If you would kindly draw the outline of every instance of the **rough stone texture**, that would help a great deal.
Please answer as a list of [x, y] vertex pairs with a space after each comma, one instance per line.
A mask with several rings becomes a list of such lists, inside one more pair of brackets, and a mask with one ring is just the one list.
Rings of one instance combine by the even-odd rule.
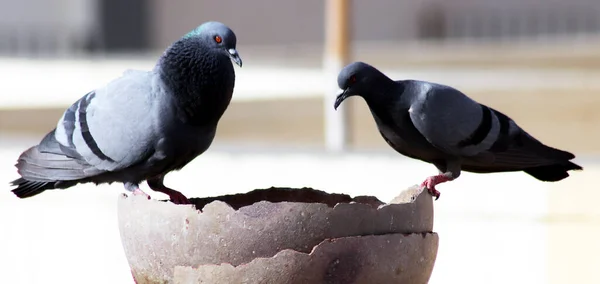
[[[125, 253], [137, 283], [172, 283], [175, 266], [184, 266], [198, 267], [199, 265], [227, 263], [236, 266], [250, 262], [257, 258], [271, 258], [284, 249], [306, 254], [311, 252], [314, 247], [325, 240], [354, 236], [421, 233], [431, 233], [433, 225], [433, 205], [431, 196], [417, 188], [410, 188], [388, 205], [372, 197], [361, 197], [351, 198], [347, 195], [331, 194], [307, 188], [299, 189], [283, 189], [271, 188], [242, 194], [192, 200], [202, 212], [191, 206], [180, 206], [168, 202], [148, 201], [142, 197], [120, 198], [118, 206], [119, 226]], [[423, 270], [424, 274], [429, 277], [431, 270]], [[437, 241], [435, 247], [430, 249], [437, 251]]]
[[314, 248], [310, 254], [301, 253], [293, 250], [283, 250], [271, 258], [258, 258], [249, 263], [235, 267], [230, 264], [212, 265], [202, 265], [197, 268], [177, 266], [174, 273], [174, 284], [183, 284], [210, 283], [215, 284], [243, 283], [248, 284], [266, 284], [275, 283], [298, 284], [312, 283], [369, 284], [405, 283], [416, 284], [427, 283], [431, 274], [436, 257], [438, 242], [438, 236], [434, 233], [426, 234], [392, 234], [377, 236], [348, 237], [324, 241]]

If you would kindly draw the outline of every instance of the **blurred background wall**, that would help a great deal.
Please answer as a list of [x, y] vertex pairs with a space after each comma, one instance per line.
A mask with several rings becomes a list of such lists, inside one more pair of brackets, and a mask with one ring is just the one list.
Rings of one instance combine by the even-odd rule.
[[[594, 123], [600, 120], [600, 116], [595, 110], [600, 98], [592, 94], [600, 85], [595, 78], [600, 61], [600, 2], [592, 0], [559, 1], [555, 0], [450, 0], [399, 1], [389, 0], [351, 1], [352, 59], [370, 62], [380, 68], [398, 71], [396, 79], [409, 78], [432, 80], [462, 88], [470, 95], [514, 116], [517, 121], [551, 144], [585, 152], [598, 153], [600, 136], [583, 129], [597, 129]], [[266, 66], [285, 67], [287, 71], [308, 68], [315, 72], [293, 73], [300, 80], [312, 80], [322, 63], [324, 32], [324, 3], [317, 0], [198, 1], [194, 0], [163, 1], [135, 0], [128, 1], [112, 0], [34, 0], [12, 1], [2, 0], [0, 14], [0, 54], [7, 58], [69, 59], [112, 58], [139, 59], [143, 67], [152, 66], [156, 57], [172, 42], [203, 21], [216, 20], [225, 22], [235, 30], [248, 69]], [[220, 138], [236, 140], [241, 137], [263, 143], [311, 143], [318, 146], [323, 144], [323, 105], [320, 90], [292, 91], [271, 81], [257, 81], [252, 78], [250, 84], [259, 87], [245, 89], [238, 84], [238, 90], [252, 98], [269, 97], [258, 102], [265, 112], [251, 113], [257, 106], [252, 100], [236, 101], [224, 119]], [[351, 146], [357, 148], [386, 147], [377, 134], [364, 104], [354, 101], [349, 104], [353, 111], [351, 126]], [[15, 100], [39, 95], [22, 88], [15, 90], [5, 87], [4, 100], [19, 105]], [[52, 120], [31, 118], [31, 127], [48, 128]], [[56, 90], [56, 97], [65, 97], [64, 105], [79, 94]], [[0, 122], [0, 128], [25, 131], [28, 127]], [[109, 66], [114, 74], [128, 67], [122, 60]], [[271, 127], [263, 127], [270, 117], [287, 114], [281, 123], [271, 122]], [[44, 107], [53, 118], [61, 108]], [[264, 95], [270, 87], [277, 89], [274, 95]], [[288, 111], [293, 106], [302, 106], [303, 111]], [[292, 132], [286, 130], [285, 125], [299, 126]], [[557, 119], [552, 125], [546, 123], [549, 117]], [[551, 135], [552, 130], [561, 131], [563, 135]], [[583, 139], [584, 132], [595, 139]], [[573, 126], [571, 121], [578, 121], [580, 126]], [[2, 115], [9, 120], [5, 110]], [[78, 92], [85, 93], [83, 86]]]
[[[486, 175], [462, 174], [460, 180], [441, 186], [442, 198], [436, 204], [436, 224], [442, 243], [431, 283], [600, 283], [597, 270], [600, 265], [600, 207], [595, 203], [600, 196], [598, 158], [600, 143], [600, 0], [367, 0], [353, 0], [351, 4], [351, 58], [373, 64], [395, 79], [429, 80], [457, 87], [472, 97], [511, 116], [529, 132], [547, 144], [574, 152], [586, 170], [558, 184], [539, 183], [522, 174]], [[358, 97], [347, 101], [350, 118], [350, 150], [354, 156], [324, 156], [324, 108], [334, 104], [323, 99], [325, 87], [332, 84], [323, 76], [324, 0], [255, 0], [251, 1], [165, 0], [0, 0], [0, 158], [0, 185], [16, 176], [13, 165], [17, 155], [53, 128], [64, 109], [81, 96], [121, 74], [127, 68], [150, 69], [166, 46], [204, 21], [217, 20], [228, 24], [238, 35], [238, 49], [244, 61], [244, 68], [236, 68], [236, 85], [233, 102], [221, 120], [213, 149], [194, 163], [218, 169], [241, 168], [236, 174], [254, 175], [256, 183], [244, 183], [244, 178], [223, 178], [247, 191], [247, 184], [270, 185], [271, 179], [283, 180], [281, 186], [306, 186], [331, 185], [323, 190], [338, 189], [359, 194], [386, 192], [419, 182], [435, 168], [397, 155], [381, 138], [366, 105]], [[76, 197], [77, 191], [49, 193], [31, 210], [22, 209], [28, 201], [15, 200], [7, 189], [0, 192], [0, 216], [15, 216], [18, 210], [22, 218], [5, 221], [15, 229], [11, 241], [0, 238], [0, 248], [28, 247], [37, 233], [23, 226], [38, 219], [35, 210], [57, 210], [43, 200]], [[97, 258], [109, 268], [114, 255], [121, 257], [116, 283], [129, 277], [118, 246], [98, 246], [106, 252], [106, 258]], [[15, 250], [13, 256], [23, 256], [23, 260], [5, 259], [0, 265], [10, 264], [27, 276], [28, 257], [38, 258], [35, 251]], [[175, 180], [181, 183], [192, 182], [205, 190], [218, 178], [197, 180], [195, 173], [184, 170]], [[47, 222], [61, 222], [68, 231], [73, 215], [65, 210], [64, 216]], [[96, 233], [115, 236], [116, 230], [108, 220]], [[268, 176], [281, 166], [294, 173], [280, 179]], [[344, 181], [331, 178], [345, 175], [339, 170], [362, 168]], [[76, 265], [75, 250], [64, 250], [64, 260]], [[105, 236], [83, 235], [85, 230], [71, 230], [69, 234], [80, 239]], [[109, 215], [114, 197], [97, 209]], [[46, 225], [45, 234], [53, 233], [55, 225]], [[365, 186], [377, 179], [377, 189]], [[257, 152], [248, 157], [238, 160], [239, 155]], [[60, 271], [52, 279], [66, 277]], [[52, 264], [53, 271], [65, 265]]]
[[[274, 0], [238, 1], [233, 0], [209, 1], [179, 0], [175, 2], [142, 0], [123, 1], [115, 0], [33, 0], [13, 1], [3, 0], [0, 15], [2, 53], [10, 55], [23, 53], [29, 55], [95, 51], [110, 52], [126, 50], [150, 50], [162, 49], [199, 22], [209, 19], [218, 19], [227, 23], [239, 33], [240, 41], [247, 45], [273, 45], [290, 47], [299, 44], [318, 44], [323, 42], [323, 1], [313, 0], [300, 0], [278, 1]], [[352, 1], [353, 27], [353, 36], [356, 41], [410, 41], [428, 39], [444, 41], [468, 41], [478, 39], [502, 41], [530, 40], [534, 38], [548, 38], [563, 37], [583, 42], [600, 31], [600, 3], [593, 0], [574, 0], [570, 1], [548, 0], [508, 0], [504, 1], [484, 0], [433, 0], [411, 1], [375, 0], [371, 1]]]

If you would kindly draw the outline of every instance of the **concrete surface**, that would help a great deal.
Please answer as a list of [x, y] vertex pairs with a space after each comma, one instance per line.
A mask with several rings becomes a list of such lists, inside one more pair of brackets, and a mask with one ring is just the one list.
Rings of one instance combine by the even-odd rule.
[[[600, 194], [597, 178], [600, 174], [599, 160], [588, 155], [600, 154], [600, 126], [597, 47], [591, 46], [582, 53], [580, 49], [549, 44], [557, 52], [525, 46], [525, 55], [515, 56], [515, 50], [501, 45], [485, 52], [470, 46], [440, 47], [446, 54], [431, 55], [432, 49], [416, 46], [421, 55], [410, 53], [405, 58], [359, 54], [357, 58], [380, 64], [392, 61], [391, 70], [399, 70], [398, 79], [407, 76], [455, 85], [479, 100], [515, 118], [519, 124], [548, 144], [575, 152], [585, 169], [560, 183], [541, 183], [522, 173], [483, 175], [464, 173], [458, 180], [439, 186], [443, 196], [435, 202], [436, 218], [434, 228], [441, 236], [438, 255], [430, 283], [600, 283], [597, 267], [600, 262], [600, 208], [597, 204]], [[123, 192], [121, 185], [84, 185], [65, 191], [48, 192], [33, 199], [19, 200], [9, 192], [8, 182], [17, 177], [13, 165], [20, 152], [35, 143], [53, 126], [65, 107], [90, 89], [120, 74], [124, 68], [149, 68], [153, 61], [130, 59], [119, 62], [107, 60], [102, 64], [79, 63], [70, 61], [0, 59], [3, 81], [0, 87], [0, 187], [0, 283], [133, 283], [119, 237], [115, 197]], [[321, 152], [323, 103], [317, 91], [321, 82], [315, 69], [321, 60], [282, 70], [261, 64], [257, 57], [244, 56], [245, 68], [235, 70], [239, 75], [239, 93], [223, 118], [215, 144], [208, 152], [181, 171], [167, 176], [166, 183], [190, 196], [211, 196], [273, 186], [310, 187], [354, 195], [374, 195], [383, 200], [389, 200], [401, 190], [436, 172], [433, 166], [401, 157], [386, 146], [379, 135], [364, 103], [358, 99], [347, 102], [355, 109], [352, 132], [353, 147], [360, 152], [343, 155], [333, 155]], [[461, 62], [450, 62], [446, 69], [438, 63], [459, 57]], [[561, 64], [562, 70], [549, 68], [546, 73], [532, 66], [546, 68]], [[254, 81], [259, 72], [261, 78], [275, 76], [276, 80]], [[287, 59], [272, 64], [280, 67], [294, 60]], [[162, 194], [151, 193], [154, 197], [165, 198]], [[392, 49], [400, 55], [405, 50]]]
[[226, 263], [218, 265], [203, 265], [196, 268], [179, 266], [174, 269], [174, 284], [197, 284], [201, 283], [224, 284], [234, 283], [257, 284], [283, 283], [288, 284], [324, 283], [355, 284], [386, 284], [390, 283], [405, 284], [427, 284], [433, 268], [437, 249], [438, 237], [434, 232], [425, 234], [390, 234], [374, 236], [348, 237], [326, 240], [315, 247], [309, 254], [290, 250], [284, 250], [269, 258], [258, 258], [249, 263], [235, 267]]
[[[127, 69], [152, 70], [158, 56], [133, 59], [116, 59], [112, 58], [98, 59], [38, 59], [0, 58], [0, 72], [5, 80], [0, 87], [0, 108], [45, 108], [69, 105], [94, 88], [99, 87], [119, 76]], [[543, 91], [561, 92], [585, 90], [600, 90], [600, 83], [597, 79], [600, 71], [592, 69], [521, 68], [501, 67], [492, 68], [480, 66], [444, 68], [443, 66], [409, 67], [395, 66], [391, 67], [387, 64], [379, 65], [372, 63], [390, 77], [397, 80], [406, 79], [428, 80], [457, 87], [469, 93], [495, 90], [504, 92]], [[244, 68], [235, 67], [236, 83], [233, 101], [244, 101], [260, 99], [311, 98], [320, 98], [329, 85], [336, 82], [326, 82], [321, 67], [307, 67], [268, 65], [258, 59], [242, 57], [244, 61]]]
[[[575, 92], [571, 94], [547, 92], [539, 93], [497, 93], [475, 93], [475, 98], [509, 115], [531, 134], [547, 144], [583, 155], [600, 154], [600, 112], [596, 111], [600, 106], [600, 97], [591, 93]], [[237, 102], [232, 103], [220, 122], [216, 139], [217, 143], [235, 144], [238, 140], [250, 145], [268, 145], [272, 147], [324, 147], [323, 114], [324, 103], [320, 98], [276, 100]], [[53, 108], [51, 109], [24, 109], [0, 111], [0, 136], [12, 133], [25, 133], [42, 137], [44, 133], [55, 127], [57, 121], [65, 108]], [[373, 118], [363, 100], [359, 98], [351, 98], [347, 101], [353, 113], [351, 117], [350, 138], [352, 148], [359, 150], [375, 149], [393, 153], [377, 131]]]
[[[371, 273], [377, 272], [384, 282], [404, 283], [425, 282], [430, 277], [437, 250], [437, 236], [410, 238], [401, 234], [430, 233], [433, 228], [433, 204], [431, 195], [415, 186], [401, 192], [404, 198], [388, 204], [364, 197], [332, 203], [327, 202], [338, 195], [327, 195], [311, 189], [287, 189], [273, 188], [236, 195], [229, 198], [221, 197], [205, 205], [201, 200], [191, 200], [194, 205], [180, 206], [165, 202], [151, 201], [139, 196], [132, 198], [120, 197], [118, 203], [119, 228], [124, 250], [137, 284], [173, 283], [175, 266], [194, 267], [226, 263], [235, 266], [245, 266], [259, 258], [274, 258], [268, 263], [277, 262], [276, 266], [287, 266], [289, 270], [281, 271], [292, 279], [302, 274], [313, 274], [326, 269], [329, 262], [322, 263], [324, 259], [333, 260], [341, 255], [354, 253], [357, 257], [350, 264], [360, 275], [359, 279], [376, 278]], [[248, 283], [281, 283], [275, 275], [267, 274], [260, 277], [268, 277], [260, 281], [256, 277], [259, 271], [273, 268], [254, 263], [251, 268], [235, 272], [234, 278], [247, 273]], [[347, 237], [396, 234], [385, 247], [398, 252], [395, 258], [384, 252], [381, 239], [343, 240]], [[319, 251], [308, 263], [296, 263], [297, 258], [274, 257], [284, 249], [307, 254]], [[317, 245], [328, 240], [340, 241], [332, 251], [319, 249]], [[221, 275], [223, 270], [213, 269], [214, 275], [204, 275], [198, 283], [214, 283], [215, 275]], [[375, 263], [390, 263], [375, 270], [368, 269]], [[329, 279], [335, 283], [343, 279], [339, 273]], [[379, 250], [369, 253], [366, 248], [379, 245]], [[257, 193], [262, 194], [260, 199], [253, 198]], [[359, 243], [360, 247], [346, 246]], [[406, 273], [397, 273], [398, 268]]]
[[[451, 68], [440, 66], [416, 66], [392, 65], [382, 63], [382, 69], [394, 79], [404, 79], [409, 78], [434, 81], [457, 87], [475, 99], [509, 115], [532, 134], [549, 145], [584, 154], [600, 154], [600, 95], [599, 69], [511, 67], [493, 66], [460, 66]], [[287, 65], [280, 63], [266, 64], [260, 56], [256, 58], [249, 56], [243, 68], [236, 68], [237, 79], [233, 102], [221, 120], [217, 140], [228, 144], [237, 142], [291, 146], [322, 146], [324, 139], [324, 107], [332, 107], [333, 103], [322, 102], [324, 91], [330, 82], [325, 82], [322, 71], [316, 66]], [[101, 85], [118, 76], [127, 68], [149, 69], [154, 65], [154, 59], [147, 57], [124, 59], [81, 59], [65, 60], [0, 58], [0, 74], [4, 79], [0, 87], [0, 137], [5, 132], [28, 133], [41, 133], [52, 129], [66, 107], [93, 88]], [[351, 112], [350, 140], [352, 148], [359, 149], [375, 148], [384, 150], [388, 147], [378, 133], [366, 104], [359, 98], [352, 98], [347, 102]]]
[[[596, 182], [600, 167], [595, 159], [578, 158], [585, 170], [559, 183], [542, 183], [522, 173], [510, 173], [487, 175], [464, 173], [458, 180], [440, 185], [441, 198], [434, 203], [436, 214], [434, 229], [441, 236], [437, 259], [430, 283], [552, 283], [600, 283], [597, 266], [600, 261], [600, 209], [597, 205], [600, 189]], [[0, 236], [1, 283], [134, 283], [119, 238], [116, 197], [124, 191], [119, 184], [98, 186], [84, 185], [64, 191], [50, 191], [31, 199], [19, 200], [11, 194], [7, 183], [17, 177], [13, 165], [19, 153], [38, 139], [0, 138], [0, 180], [5, 182], [0, 191], [0, 222], [2, 229]], [[276, 186], [302, 187], [307, 186], [324, 189], [328, 192], [376, 196], [381, 200], [391, 200], [402, 189], [419, 182], [436, 171], [433, 166], [409, 160], [389, 151], [335, 155], [326, 154], [319, 151], [287, 151], [270, 147], [266, 149], [217, 145], [181, 171], [167, 175], [166, 184], [189, 196], [209, 196], [245, 192], [249, 189]], [[147, 191], [155, 198], [167, 198], [163, 194]]]

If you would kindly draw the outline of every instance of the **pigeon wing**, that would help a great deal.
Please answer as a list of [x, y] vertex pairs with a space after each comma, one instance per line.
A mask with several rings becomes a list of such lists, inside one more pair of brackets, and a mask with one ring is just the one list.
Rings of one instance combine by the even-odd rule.
[[67, 109], [58, 123], [55, 133], [55, 139], [61, 144], [63, 153], [76, 156], [98, 169], [106, 171], [113, 171], [125, 168], [141, 161], [153, 152], [153, 146], [157, 141], [156, 121], [157, 103], [159, 90], [154, 87], [154, 73], [150, 72], [129, 70], [125, 73], [105, 86], [89, 93], [80, 99]]
[[500, 135], [500, 122], [494, 110], [476, 102], [457, 90], [450, 87], [431, 83], [419, 82], [420, 90], [412, 100], [409, 115], [414, 126], [426, 139], [431, 144], [445, 153], [452, 156], [472, 157], [482, 153], [490, 148], [505, 135]]

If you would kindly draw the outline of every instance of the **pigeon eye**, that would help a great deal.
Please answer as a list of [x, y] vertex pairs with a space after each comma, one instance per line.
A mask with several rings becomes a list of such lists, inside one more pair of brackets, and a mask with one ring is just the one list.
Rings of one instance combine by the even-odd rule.
[[353, 75], [349, 78], [349, 82], [351, 83], [355, 83], [356, 81], [356, 77], [357, 76]]
[[215, 42], [220, 43], [222, 42], [222, 38], [221, 37], [217, 35], [217, 36], [214, 37]]

